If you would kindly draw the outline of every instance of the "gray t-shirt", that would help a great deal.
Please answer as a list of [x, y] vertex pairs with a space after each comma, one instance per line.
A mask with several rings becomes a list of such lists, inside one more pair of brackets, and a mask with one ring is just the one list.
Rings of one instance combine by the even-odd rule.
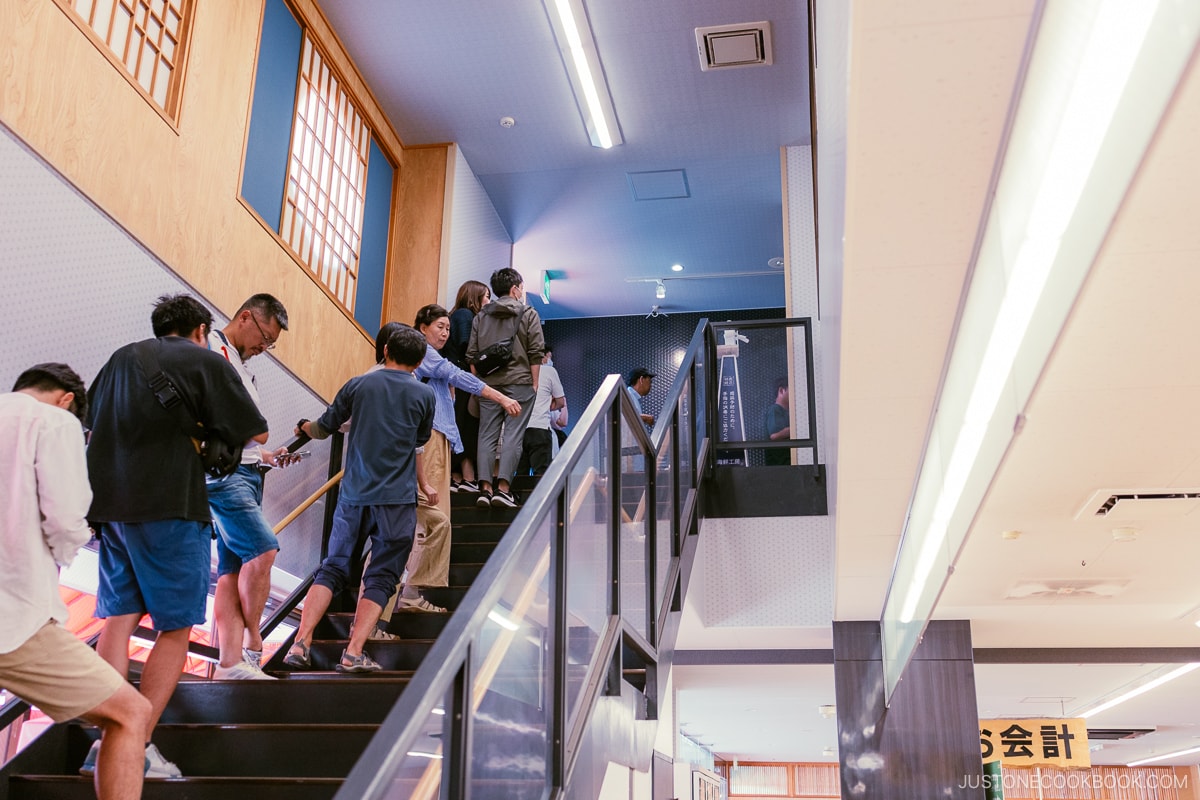
[[345, 471], [340, 490], [340, 501], [353, 505], [388, 505], [417, 503], [417, 486], [415, 464], [415, 448], [425, 444], [430, 437], [435, 404], [434, 391], [407, 372], [395, 369], [379, 369], [351, 379], [339, 391], [333, 402], [317, 422], [325, 431], [334, 431], [352, 417], [345, 458]]

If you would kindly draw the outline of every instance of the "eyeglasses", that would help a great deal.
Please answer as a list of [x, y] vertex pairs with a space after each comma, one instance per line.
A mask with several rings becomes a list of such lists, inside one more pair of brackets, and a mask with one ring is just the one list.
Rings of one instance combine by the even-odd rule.
[[259, 331], [262, 337], [264, 344], [264, 349], [269, 351], [275, 349], [275, 340], [268, 335], [261, 326], [257, 319], [255, 314], [251, 312], [250, 316], [256, 327]]

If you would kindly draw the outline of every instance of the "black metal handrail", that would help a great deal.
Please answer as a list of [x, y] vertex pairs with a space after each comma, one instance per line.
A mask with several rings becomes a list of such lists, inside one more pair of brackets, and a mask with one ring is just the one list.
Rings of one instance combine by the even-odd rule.
[[[656, 469], [650, 469], [669, 448], [671, 456], [672, 506], [672, 563], [667, 574], [677, 581], [684, 574], [677, 562], [683, 533], [696, 530], [696, 521], [679, 516], [684, 509], [697, 512], [696, 490], [705, 468], [699, 461], [709, 450], [696, 434], [698, 372], [707, 362], [704, 347], [707, 319], [699, 323], [652, 435], [647, 435], [618, 375], [607, 375], [564, 446], [522, 508], [336, 795], [338, 799], [370, 800], [390, 796], [393, 778], [435, 709], [448, 700], [442, 767], [444, 797], [461, 798], [468, 792], [472, 647], [510, 580], [519, 576], [520, 559], [552, 513], [559, 511], [557, 531], [551, 538], [549, 570], [558, 569], [565, 560], [562, 538], [569, 535], [569, 481], [595, 436], [608, 436], [608, 492], [613, 511], [608, 522], [611, 552], [618, 553], [621, 504], [621, 444], [633, 440], [647, 464], [645, 491], [651, 503], [657, 502]], [[648, 656], [656, 659], [676, 585], [670, 583], [662, 593], [655, 579], [656, 513], [647, 516], [648, 595], [651, 606], [648, 641], [621, 620], [619, 563], [614, 560], [609, 622], [600, 635], [605, 644], [591, 663], [586, 683], [593, 695], [585, 700], [590, 708], [603, 681], [595, 674], [621, 640], [634, 642]], [[571, 766], [568, 749], [589, 716], [580, 711], [573, 731], [567, 731], [564, 693], [565, 649], [557, 639], [550, 682], [555, 691], [547, 732], [551, 745], [546, 780], [553, 796], [561, 792], [569, 780]], [[565, 630], [565, 587], [556, 586], [551, 597], [554, 630]], [[680, 434], [692, 442], [687, 470], [680, 469]]]

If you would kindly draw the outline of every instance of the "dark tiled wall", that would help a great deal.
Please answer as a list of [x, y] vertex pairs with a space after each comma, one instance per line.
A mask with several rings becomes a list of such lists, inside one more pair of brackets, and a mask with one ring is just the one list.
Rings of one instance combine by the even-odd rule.
[[[693, 313], [673, 313], [652, 318], [642, 315], [545, 321], [544, 326], [546, 341], [553, 350], [555, 365], [561, 378], [571, 414], [572, 425], [589, 403], [606, 375], [618, 371], [626, 382], [629, 371], [637, 367], [645, 367], [656, 374], [650, 394], [643, 400], [644, 411], [657, 417], [676, 374], [676, 365], [684, 354], [699, 321], [705, 317], [712, 321], [774, 319], [787, 316], [782, 308]], [[787, 373], [786, 352], [776, 347], [755, 349], [753, 338], [739, 359], [739, 372], [745, 406], [745, 420], [748, 435], [758, 437], [763, 435], [760, 429], [765, 409], [774, 401], [773, 380]]]

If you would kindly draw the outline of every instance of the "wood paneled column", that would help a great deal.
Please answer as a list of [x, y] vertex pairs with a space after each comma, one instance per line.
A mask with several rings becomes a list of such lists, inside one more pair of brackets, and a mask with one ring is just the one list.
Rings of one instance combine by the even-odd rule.
[[882, 650], [879, 622], [834, 622], [833, 635], [841, 791], [842, 798], [913, 800], [917, 798], [984, 799], [979, 777], [982, 771], [970, 625], [968, 621], [931, 621], [898, 687], [889, 707], [885, 707]]

